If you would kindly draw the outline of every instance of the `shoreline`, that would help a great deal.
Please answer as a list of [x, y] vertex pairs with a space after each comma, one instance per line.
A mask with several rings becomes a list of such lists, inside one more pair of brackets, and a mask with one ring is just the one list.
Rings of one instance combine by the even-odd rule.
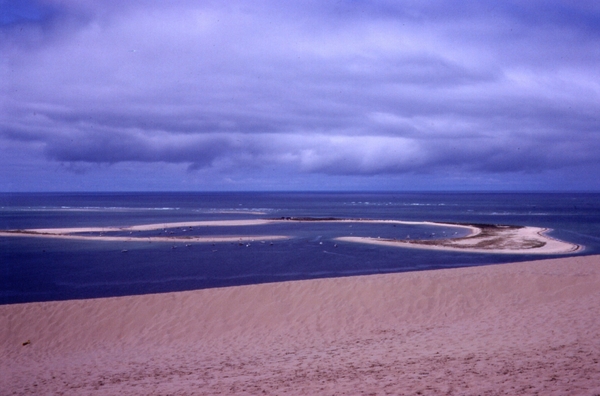
[[192, 394], [400, 394], [600, 394], [600, 316], [593, 314], [600, 305], [600, 256], [595, 255], [462, 268], [275, 283], [134, 296], [5, 305], [0, 306], [0, 386], [8, 394]]

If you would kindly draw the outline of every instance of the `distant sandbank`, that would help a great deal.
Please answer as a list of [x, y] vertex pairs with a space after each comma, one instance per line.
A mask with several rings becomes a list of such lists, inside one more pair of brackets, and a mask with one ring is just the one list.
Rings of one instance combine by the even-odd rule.
[[406, 248], [410, 248], [464, 252], [503, 254], [566, 254], [573, 253], [583, 250], [583, 246], [559, 240], [545, 234], [551, 230], [544, 228], [487, 225], [471, 226], [477, 230], [467, 236], [458, 238], [421, 240], [402, 240], [379, 238], [351, 237], [340, 237], [335, 239], [340, 241], [373, 244]]
[[[149, 224], [118, 227], [88, 227], [33, 229], [0, 231], [0, 236], [9, 237], [41, 237], [86, 240], [111, 241], [189, 242], [200, 243], [209, 243], [256, 240], [279, 240], [293, 237], [280, 235], [206, 236], [172, 235], [156, 236], [135, 236], [135, 232], [180, 228], [185, 231], [198, 227], [225, 227], [265, 225], [286, 222], [318, 222], [420, 225], [468, 229], [469, 235], [463, 237], [442, 239], [414, 240], [347, 236], [337, 237], [337, 241], [373, 244], [408, 248], [501, 254], [564, 254], [577, 252], [583, 250], [583, 246], [558, 240], [547, 235], [548, 229], [535, 227], [470, 224], [371, 219], [352, 219], [293, 217], [285, 217], [278, 219], [223, 220]], [[115, 232], [130, 232], [130, 236], [105, 235]]]
[[[104, 227], [49, 228], [45, 229], [33, 229], [0, 231], [0, 236], [9, 237], [36, 237], [81, 240], [138, 242], [176, 242], [201, 243], [246, 242], [256, 240], [271, 241], [275, 240], [288, 239], [288, 236], [274, 235], [263, 235], [213, 236], [169, 235], [159, 236], [135, 236], [134, 232], [179, 228], [188, 230], [197, 227], [224, 227], [257, 225], [270, 224], [271, 220], [250, 219], [252, 220], [229, 220], [207, 221], [164, 223], [151, 224], [117, 227], [118, 226]], [[124, 236], [104, 235], [116, 232], [130, 232], [131, 236]], [[90, 235], [86, 233], [97, 233], [98, 235]]]
[[248, 220], [227, 220], [205, 221], [178, 222], [146, 224], [141, 225], [125, 226], [93, 227], [48, 228], [36, 229], [12, 230], [3, 232], [3, 234], [11, 233], [34, 234], [40, 235], [44, 234], [49, 235], [61, 235], [77, 233], [90, 233], [95, 232], [99, 233], [116, 232], [123, 232], [148, 231], [164, 229], [200, 227], [220, 227], [243, 226], [269, 224], [273, 220], [253, 219]]

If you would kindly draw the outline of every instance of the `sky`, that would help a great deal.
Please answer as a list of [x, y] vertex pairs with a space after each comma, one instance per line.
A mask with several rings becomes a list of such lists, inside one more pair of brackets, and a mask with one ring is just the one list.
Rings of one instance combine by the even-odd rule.
[[379, 0], [233, 1], [0, 0], [0, 191], [269, 191], [273, 190], [438, 191], [600, 191], [600, 3], [593, 1], [471, 1]]

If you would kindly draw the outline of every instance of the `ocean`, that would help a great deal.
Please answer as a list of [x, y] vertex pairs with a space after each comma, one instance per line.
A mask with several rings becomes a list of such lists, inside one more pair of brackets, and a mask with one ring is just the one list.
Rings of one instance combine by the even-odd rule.
[[[437, 251], [334, 242], [334, 237], [351, 235], [422, 239], [441, 237], [439, 230], [424, 225], [354, 224], [313, 222], [309, 223], [291, 223], [237, 227], [210, 227], [195, 231], [204, 235], [286, 235], [292, 238], [271, 243], [204, 243], [182, 244], [114, 241], [66, 240], [43, 238], [0, 237], [0, 304], [104, 297], [189, 290], [284, 281], [425, 270], [506, 263], [554, 257], [546, 255], [506, 255]], [[280, 192], [226, 193], [0, 193], [0, 230], [39, 228], [121, 226], [174, 222], [276, 218], [287, 217], [325, 217], [520, 225], [552, 228], [551, 236], [586, 247], [579, 255], [600, 254], [600, 193], [428, 193]]]

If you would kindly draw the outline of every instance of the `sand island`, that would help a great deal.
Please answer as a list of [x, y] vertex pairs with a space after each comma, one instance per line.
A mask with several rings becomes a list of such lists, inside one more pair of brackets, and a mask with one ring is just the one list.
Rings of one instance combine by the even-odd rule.
[[491, 253], [520, 254], [562, 254], [573, 253], [583, 250], [583, 246], [562, 241], [551, 237], [547, 235], [548, 229], [535, 227], [511, 226], [481, 224], [476, 225], [465, 225], [471, 229], [471, 233], [465, 237], [442, 239], [412, 240], [407, 239], [401, 240], [395, 239], [352, 237], [340, 237], [336, 239], [342, 241], [364, 243], [399, 247], [464, 252]]
[[[465, 236], [453, 238], [416, 240], [349, 236], [340, 236], [335, 239], [341, 242], [363, 243], [408, 248], [499, 254], [565, 254], [583, 251], [583, 246], [559, 240], [548, 236], [549, 229], [526, 226], [448, 223], [439, 222], [366, 219], [353, 219], [298, 217], [283, 217], [276, 219], [222, 220], [150, 224], [119, 227], [90, 227], [10, 230], [0, 231], [0, 237], [37, 237], [85, 240], [171, 242], [202, 243], [243, 242], [256, 240], [269, 241], [292, 238], [292, 236], [280, 235], [195, 236], [183, 235], [135, 236], [135, 232], [158, 230], [180, 229], [191, 230], [195, 227], [223, 227], [265, 225], [286, 222], [318, 222], [423, 225], [467, 229], [470, 233]], [[117, 233], [128, 233], [130, 235], [113, 235]]]

